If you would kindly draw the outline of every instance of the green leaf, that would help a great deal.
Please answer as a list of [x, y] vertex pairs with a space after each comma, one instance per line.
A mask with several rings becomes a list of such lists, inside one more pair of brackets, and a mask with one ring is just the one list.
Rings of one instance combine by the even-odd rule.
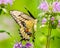
[[0, 33], [7, 32], [4, 30], [0, 30]]
[[2, 12], [2, 9], [0, 9], [0, 16]]
[[4, 30], [0, 30], [0, 33], [4, 33], [4, 32], [8, 34], [10, 36], [11, 36], [10, 33]]

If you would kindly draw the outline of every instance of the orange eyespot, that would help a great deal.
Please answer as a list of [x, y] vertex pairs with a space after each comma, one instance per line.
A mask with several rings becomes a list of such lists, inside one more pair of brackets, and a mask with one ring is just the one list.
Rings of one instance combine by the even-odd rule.
[[26, 27], [25, 32], [29, 32], [29, 29], [27, 28]]

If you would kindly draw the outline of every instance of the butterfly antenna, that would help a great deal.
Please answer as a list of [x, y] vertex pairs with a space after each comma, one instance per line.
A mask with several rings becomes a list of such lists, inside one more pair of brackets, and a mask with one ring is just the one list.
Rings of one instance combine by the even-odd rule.
[[32, 18], [37, 19], [35, 18], [34, 17], [28, 9], [24, 7], [30, 15]]

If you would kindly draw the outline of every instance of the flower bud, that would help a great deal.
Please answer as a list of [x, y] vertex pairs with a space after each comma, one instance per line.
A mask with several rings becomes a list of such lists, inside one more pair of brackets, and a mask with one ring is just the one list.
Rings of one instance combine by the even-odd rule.
[[51, 21], [54, 21], [55, 19], [55, 17], [51, 17]]
[[44, 18], [42, 20], [42, 24], [46, 24], [47, 20], [48, 19]]
[[60, 25], [60, 20], [58, 20], [58, 25]]

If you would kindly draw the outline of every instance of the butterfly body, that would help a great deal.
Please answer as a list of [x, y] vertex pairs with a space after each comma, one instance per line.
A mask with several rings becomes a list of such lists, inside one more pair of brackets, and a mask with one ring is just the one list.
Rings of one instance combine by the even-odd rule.
[[10, 13], [16, 22], [17, 22], [20, 27], [20, 32], [23, 38], [23, 39], [27, 40], [28, 39], [29, 40], [32, 35], [33, 31], [32, 30], [34, 26], [35, 22], [35, 19], [34, 19], [28, 15], [22, 12], [18, 11], [11, 11]]

